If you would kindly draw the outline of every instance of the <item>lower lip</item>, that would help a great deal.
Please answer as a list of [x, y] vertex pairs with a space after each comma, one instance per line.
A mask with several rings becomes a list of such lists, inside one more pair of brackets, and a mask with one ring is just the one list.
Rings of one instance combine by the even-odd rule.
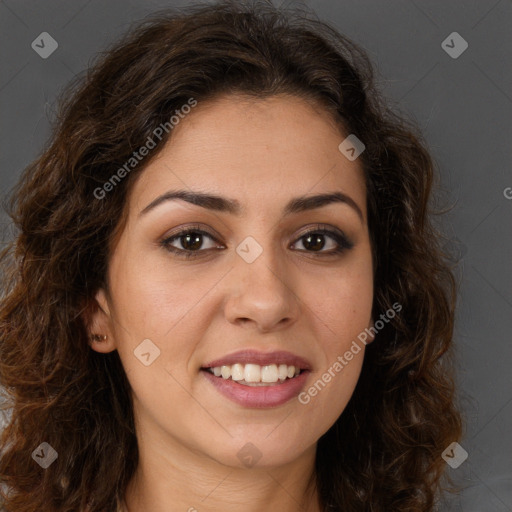
[[246, 407], [261, 408], [275, 407], [284, 404], [299, 394], [304, 385], [309, 372], [304, 370], [300, 375], [291, 379], [287, 379], [283, 382], [265, 386], [250, 386], [244, 385], [230, 379], [224, 379], [221, 377], [217, 377], [208, 371], [200, 371], [217, 389], [222, 394], [234, 402]]

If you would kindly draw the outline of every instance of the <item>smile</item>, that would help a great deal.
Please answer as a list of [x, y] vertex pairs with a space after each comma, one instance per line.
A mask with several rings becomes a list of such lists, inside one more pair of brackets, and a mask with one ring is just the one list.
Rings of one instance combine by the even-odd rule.
[[274, 407], [284, 404], [299, 394], [305, 385], [306, 380], [311, 368], [310, 364], [303, 359], [287, 352], [281, 352], [263, 353], [255, 351], [243, 351], [211, 362], [201, 368], [201, 374], [225, 397], [236, 403], [245, 407], [259, 408]]
[[217, 377], [221, 377], [226, 380], [230, 378], [234, 381], [236, 381], [243, 385], [254, 386], [267, 386], [278, 382], [282, 383], [287, 379], [293, 378], [299, 375], [301, 371], [299, 367], [291, 366], [284, 364], [274, 364], [262, 366], [257, 364], [247, 364], [235, 363], [237, 364], [213, 367], [207, 369]]

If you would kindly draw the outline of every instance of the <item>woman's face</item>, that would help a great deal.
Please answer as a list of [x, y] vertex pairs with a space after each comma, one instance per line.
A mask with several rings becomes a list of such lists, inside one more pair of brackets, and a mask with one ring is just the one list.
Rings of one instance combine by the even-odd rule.
[[[117, 349], [132, 389], [139, 441], [156, 444], [161, 451], [183, 455], [184, 451], [231, 466], [251, 465], [272, 466], [287, 463], [314, 449], [316, 443], [342, 413], [356, 386], [364, 356], [364, 345], [353, 340], [371, 324], [373, 280], [363, 172], [358, 160], [350, 161], [337, 148], [348, 134], [341, 134], [322, 110], [294, 97], [280, 95], [266, 100], [249, 100], [234, 95], [196, 106], [173, 130], [172, 139], [135, 182], [128, 201], [128, 221], [111, 256], [108, 279], [109, 297], [101, 290], [96, 297], [104, 312], [95, 313], [94, 332], [110, 335], [107, 343], [93, 345], [98, 352]], [[219, 196], [197, 204], [164, 196], [178, 191]], [[309, 199], [321, 194], [338, 194], [338, 200], [313, 202]]]

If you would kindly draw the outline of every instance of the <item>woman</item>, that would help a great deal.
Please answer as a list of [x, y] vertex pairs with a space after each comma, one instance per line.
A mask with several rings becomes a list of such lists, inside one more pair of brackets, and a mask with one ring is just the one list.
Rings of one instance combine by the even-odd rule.
[[0, 309], [0, 383], [5, 387], [12, 416], [3, 434], [0, 473], [5, 511], [232, 511], [434, 511], [445, 463], [440, 454], [462, 432], [446, 356], [452, 341], [455, 286], [428, 215], [434, 163], [414, 127], [389, 111], [374, 86], [371, 65], [364, 52], [328, 25], [299, 12], [281, 13], [267, 4], [221, 3], [159, 14], [139, 26], [98, 61], [83, 82], [69, 92], [48, 148], [24, 173], [12, 198], [11, 215], [20, 232], [2, 258], [5, 290]]

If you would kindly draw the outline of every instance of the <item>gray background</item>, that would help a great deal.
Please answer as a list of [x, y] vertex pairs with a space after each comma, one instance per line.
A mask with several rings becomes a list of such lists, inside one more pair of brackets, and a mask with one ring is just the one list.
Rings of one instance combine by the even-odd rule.
[[[446, 469], [456, 483], [464, 487], [460, 495], [449, 499], [440, 507], [444, 511], [512, 512], [512, 347], [510, 329], [512, 314], [512, 200], [506, 197], [507, 187], [512, 187], [511, 157], [512, 151], [512, 0], [355, 1], [313, 0], [304, 3], [367, 50], [377, 69], [380, 87], [395, 108], [418, 123], [441, 172], [440, 206], [455, 205], [441, 225], [450, 241], [446, 244], [455, 257], [459, 257], [460, 296], [456, 328], [460, 397], [466, 419], [466, 432], [461, 444], [470, 456], [458, 469]], [[49, 134], [49, 123], [58, 93], [69, 80], [86, 69], [91, 58], [126, 29], [130, 23], [159, 8], [188, 3], [175, 1], [67, 0], [1, 0], [0, 5], [0, 112], [0, 200], [4, 199], [24, 167], [37, 156]], [[31, 44], [41, 32], [49, 32], [60, 46], [49, 58], [43, 59], [31, 48]], [[470, 44], [456, 60], [445, 52], [440, 44], [455, 30]], [[8, 222], [2, 211], [0, 222], [4, 236], [8, 236]], [[293, 6], [294, 2], [273, 1], [275, 5]]]

